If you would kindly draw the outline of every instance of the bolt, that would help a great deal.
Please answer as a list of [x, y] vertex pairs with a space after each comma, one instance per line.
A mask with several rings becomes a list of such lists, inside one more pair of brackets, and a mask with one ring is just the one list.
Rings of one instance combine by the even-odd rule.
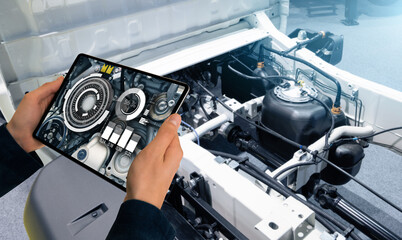
[[162, 101], [157, 105], [159, 106], [157, 106], [159, 111], [162, 111], [166, 109], [168, 105], [166, 102], [167, 101]]
[[168, 103], [168, 106], [171, 107], [175, 104], [175, 101], [174, 100], [170, 100]]

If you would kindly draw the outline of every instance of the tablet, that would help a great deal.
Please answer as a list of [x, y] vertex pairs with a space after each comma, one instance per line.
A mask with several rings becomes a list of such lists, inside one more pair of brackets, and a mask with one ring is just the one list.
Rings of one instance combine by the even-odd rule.
[[132, 162], [141, 150], [152, 141], [164, 120], [173, 113], [177, 112], [189, 91], [189, 87], [184, 83], [138, 70], [81, 53], [77, 57], [35, 131], [34, 137], [61, 154], [89, 169], [120, 188], [125, 189], [127, 173]]

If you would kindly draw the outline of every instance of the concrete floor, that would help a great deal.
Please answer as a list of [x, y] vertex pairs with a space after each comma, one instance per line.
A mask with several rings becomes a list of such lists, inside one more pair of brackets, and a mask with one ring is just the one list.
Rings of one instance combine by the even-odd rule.
[[[288, 33], [296, 28], [307, 28], [315, 30], [327, 30], [337, 34], [343, 34], [345, 38], [343, 59], [338, 67], [360, 76], [398, 90], [402, 92], [402, 69], [400, 65], [402, 61], [402, 50], [401, 46], [402, 40], [402, 15], [383, 17], [371, 17], [364, 15], [359, 17], [359, 25], [348, 27], [341, 24], [340, 20], [344, 19], [344, 8], [342, 4], [337, 4], [337, 15], [308, 18], [306, 9], [303, 5], [303, 1], [293, 1], [291, 5], [290, 14], [288, 22]], [[402, 177], [400, 173], [402, 168], [402, 156], [377, 146], [371, 146], [365, 151], [366, 155], [358, 178], [391, 200], [399, 206], [402, 206], [402, 184]], [[37, 173], [19, 186], [0, 199], [0, 239], [28, 239], [23, 223], [23, 214], [26, 198]], [[339, 188], [339, 191], [353, 203], [395, 232], [402, 236], [402, 215], [354, 183], [351, 182]]]
[[[400, 68], [402, 61], [402, 0], [391, 6], [393, 7], [391, 16], [386, 16], [386, 8], [377, 7], [383, 11], [376, 14], [381, 16], [368, 16], [364, 14], [360, 15], [358, 19], [359, 25], [353, 26], [346, 26], [340, 22], [344, 19], [344, 5], [338, 3], [344, 1], [328, 0], [297, 0], [291, 1], [290, 8], [290, 15], [288, 19], [287, 34], [298, 28], [310, 29], [316, 31], [329, 31], [337, 35], [344, 35], [343, 60], [336, 66], [342, 69], [364, 78], [381, 84], [397, 90], [402, 91], [402, 66]], [[336, 8], [336, 15], [328, 16], [308, 17], [307, 2], [319, 2], [323, 5], [335, 4]], [[367, 4], [366, 7], [360, 6], [361, 11], [373, 15], [373, 12]], [[359, 1], [364, 3], [364, 0]]]

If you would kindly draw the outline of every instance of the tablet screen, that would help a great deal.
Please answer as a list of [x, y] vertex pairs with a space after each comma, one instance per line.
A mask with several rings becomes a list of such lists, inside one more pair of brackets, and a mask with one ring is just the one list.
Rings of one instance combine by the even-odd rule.
[[127, 172], [136, 155], [148, 144], [153, 140], [160, 126], [166, 118], [177, 111], [189, 90], [186, 84], [176, 81], [144, 72], [80, 53], [66, 76], [60, 89], [53, 100], [34, 134], [37, 139], [66, 156], [90, 168], [98, 174], [119, 185], [125, 187]]

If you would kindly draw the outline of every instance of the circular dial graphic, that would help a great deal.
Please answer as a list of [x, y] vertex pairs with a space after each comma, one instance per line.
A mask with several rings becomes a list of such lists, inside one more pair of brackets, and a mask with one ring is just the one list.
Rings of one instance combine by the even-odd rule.
[[157, 121], [161, 121], [167, 118], [171, 113], [173, 108], [169, 106], [169, 104], [167, 98], [167, 94], [165, 93], [161, 93], [154, 99], [154, 103], [152, 107], [150, 109], [149, 117], [154, 120]]
[[121, 103], [121, 112], [124, 114], [128, 115], [134, 113], [138, 108], [140, 99], [139, 98], [138, 94], [132, 93], [134, 94], [130, 94], [124, 97], [122, 102]]
[[113, 96], [113, 90], [111, 85], [107, 80], [100, 77], [91, 77], [91, 76], [77, 82], [72, 89], [67, 92], [64, 104], [64, 112], [66, 125], [71, 131], [80, 132], [87, 131], [99, 124], [106, 116], [105, 112], [107, 111], [111, 103]]
[[132, 120], [136, 118], [140, 115], [144, 108], [145, 107], [146, 99], [145, 93], [140, 89], [138, 88], [131, 88], [126, 91], [118, 98], [116, 103], [115, 112], [118, 118], [124, 121], [128, 121]]
[[50, 117], [42, 124], [38, 131], [38, 136], [40, 136], [48, 142], [53, 145], [57, 147], [61, 147], [65, 140], [66, 139], [67, 131], [66, 127], [64, 126], [63, 119], [59, 117]]

